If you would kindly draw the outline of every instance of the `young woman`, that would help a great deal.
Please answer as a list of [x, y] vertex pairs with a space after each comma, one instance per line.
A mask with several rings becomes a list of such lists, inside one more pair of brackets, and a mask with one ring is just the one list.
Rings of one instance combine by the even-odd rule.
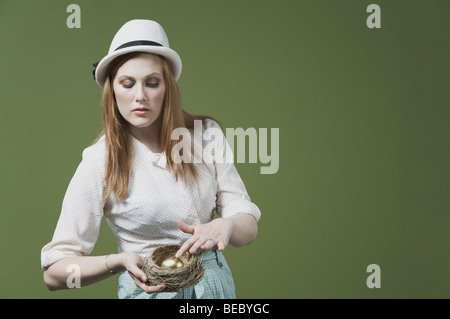
[[[260, 212], [257, 206], [251, 202], [244, 185], [233, 163], [223, 161], [222, 154], [227, 145], [223, 134], [210, 141], [202, 141], [202, 148], [213, 142], [215, 151], [205, 155], [201, 161], [178, 161], [187, 154], [174, 158], [174, 148], [180, 141], [172, 138], [176, 128], [185, 128], [194, 135], [195, 121], [200, 121], [204, 130], [210, 128], [221, 129], [215, 120], [206, 116], [194, 116], [182, 110], [177, 82], [181, 72], [181, 59], [170, 47], [164, 30], [158, 23], [148, 20], [133, 20], [126, 23], [115, 35], [108, 54], [96, 66], [94, 77], [103, 90], [104, 131], [94, 144], [84, 150], [82, 160], [69, 185], [63, 201], [61, 213], [52, 241], [43, 247], [41, 255], [45, 283], [50, 290], [67, 289], [68, 266], [75, 265], [80, 268], [81, 286], [95, 283], [120, 272], [118, 298], [235, 298], [233, 279], [222, 252], [228, 245], [241, 246], [249, 244], [255, 239]], [[141, 267], [145, 256], [161, 244], [181, 244], [177, 257], [187, 252], [193, 254], [203, 252], [204, 278], [196, 285], [174, 292], [164, 292], [164, 285], [150, 286], [146, 284], [147, 278]], [[98, 236], [100, 224], [103, 216], [116, 237], [119, 251], [105, 256], [90, 256]], [[214, 210], [219, 216], [214, 219]]]

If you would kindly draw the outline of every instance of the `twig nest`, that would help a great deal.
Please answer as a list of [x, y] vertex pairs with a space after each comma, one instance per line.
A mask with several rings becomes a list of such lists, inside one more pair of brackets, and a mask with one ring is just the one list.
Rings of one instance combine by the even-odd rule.
[[[194, 255], [186, 253], [178, 259], [175, 258], [175, 253], [182, 247], [178, 245], [164, 245], [158, 247], [148, 256], [144, 260], [143, 270], [146, 274], [148, 278], [147, 284], [152, 285], [165, 284], [166, 287], [164, 291], [172, 291], [189, 287], [196, 284], [203, 278], [204, 270], [200, 260]], [[168, 265], [174, 265], [169, 268]]]

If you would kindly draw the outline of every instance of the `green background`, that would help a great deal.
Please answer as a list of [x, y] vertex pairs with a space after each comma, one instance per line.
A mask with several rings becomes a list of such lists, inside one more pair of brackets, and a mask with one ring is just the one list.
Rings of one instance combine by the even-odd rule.
[[[92, 65], [106, 54], [114, 34], [127, 21], [135, 18], [154, 19], [163, 25], [172, 46], [183, 59], [183, 72], [179, 81], [184, 109], [192, 113], [209, 114], [219, 119], [225, 128], [280, 128], [280, 168], [275, 175], [260, 175], [260, 163], [236, 164], [251, 197], [262, 211], [258, 238], [250, 246], [239, 248], [229, 247], [225, 252], [236, 282], [237, 298], [450, 298], [449, 222], [450, 158], [449, 143], [450, 1], [313, 0], [193, 1], [122, 1], [0, 0], [0, 7], [0, 237], [0, 298], [116, 298], [117, 277], [85, 288], [51, 292], [44, 285], [40, 268], [40, 250], [52, 237], [66, 188], [81, 158], [81, 153], [102, 131], [100, 89], [92, 78]], [[104, 222], [94, 254], [106, 254], [116, 252], [115, 239]], [[72, 2], [81, 6], [81, 29], [68, 29], [66, 7]], [[381, 30], [366, 27], [367, 6], [376, 2], [381, 8]], [[366, 266], [374, 263], [381, 267], [381, 288], [368, 289]]]

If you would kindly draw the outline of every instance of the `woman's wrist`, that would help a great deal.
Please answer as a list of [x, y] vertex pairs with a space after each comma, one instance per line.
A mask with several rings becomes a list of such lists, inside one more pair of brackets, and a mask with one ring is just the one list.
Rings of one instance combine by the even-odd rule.
[[245, 213], [238, 213], [228, 218], [227, 219], [232, 223], [231, 229], [231, 233], [229, 242], [233, 246], [238, 247], [247, 245], [251, 243], [256, 238], [257, 232], [257, 224], [256, 219], [252, 215]]
[[121, 273], [126, 270], [125, 262], [126, 258], [125, 253], [120, 253], [118, 254], [110, 254], [106, 256], [104, 261], [105, 267], [111, 274]]

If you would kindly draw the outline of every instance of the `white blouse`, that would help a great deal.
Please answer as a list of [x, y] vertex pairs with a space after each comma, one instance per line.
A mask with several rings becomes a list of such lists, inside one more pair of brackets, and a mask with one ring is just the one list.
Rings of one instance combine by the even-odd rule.
[[[103, 136], [98, 142], [84, 150], [82, 159], [68, 187], [62, 205], [62, 210], [51, 242], [43, 247], [41, 253], [41, 267], [45, 268], [62, 258], [70, 256], [83, 256], [91, 253], [98, 237], [101, 221], [104, 216], [118, 243], [118, 252], [135, 252], [143, 256], [148, 255], [152, 249], [161, 244], [181, 244], [191, 236], [182, 232], [178, 227], [176, 220], [180, 219], [191, 225], [209, 223], [214, 217], [213, 211], [223, 218], [227, 218], [239, 212], [252, 214], [258, 222], [261, 214], [259, 208], [250, 200], [245, 187], [233, 163], [227, 163], [217, 157], [219, 152], [204, 155], [205, 164], [196, 164], [199, 188], [191, 178], [187, 186], [181, 172], [177, 182], [173, 173], [167, 165], [165, 154], [154, 153], [137, 139], [132, 138], [134, 155], [127, 196], [123, 201], [118, 200], [113, 194], [104, 200], [104, 185], [102, 181], [104, 176], [106, 150]], [[212, 141], [203, 140], [203, 148], [209, 143], [215, 143], [217, 150], [229, 147], [222, 132], [220, 138], [215, 137]], [[211, 127], [220, 129], [216, 122], [208, 120], [204, 129]]]

